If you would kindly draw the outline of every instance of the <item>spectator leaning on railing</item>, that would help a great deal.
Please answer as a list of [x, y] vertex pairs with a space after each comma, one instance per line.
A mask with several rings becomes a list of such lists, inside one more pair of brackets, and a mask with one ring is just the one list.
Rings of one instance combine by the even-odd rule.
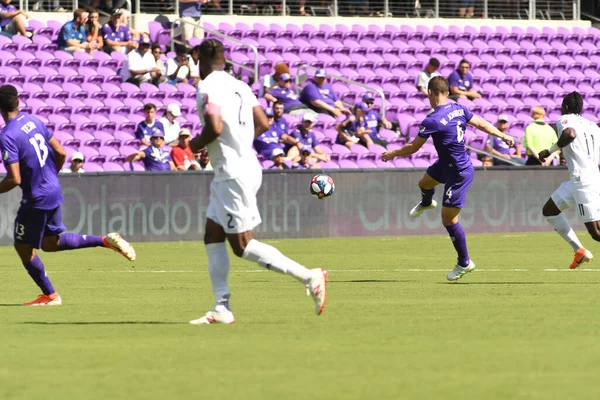
[[300, 97], [300, 101], [318, 113], [327, 113], [333, 116], [337, 117], [343, 114], [350, 115], [351, 113], [338, 98], [331, 84], [327, 82], [327, 75], [325, 69], [318, 69], [315, 73], [314, 78], [308, 81], [306, 85], [301, 92]]
[[17, 9], [18, 8], [11, 4], [11, 0], [0, 0], [0, 30], [7, 33], [12, 34], [10, 35], [20, 34], [31, 39], [32, 33], [27, 31], [29, 15], [26, 11]]

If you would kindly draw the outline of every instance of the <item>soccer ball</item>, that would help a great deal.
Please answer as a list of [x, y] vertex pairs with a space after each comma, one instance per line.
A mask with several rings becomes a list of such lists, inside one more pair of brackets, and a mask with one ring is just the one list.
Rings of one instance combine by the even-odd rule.
[[335, 189], [335, 185], [331, 177], [327, 175], [321, 174], [313, 177], [310, 184], [310, 191], [312, 196], [319, 200], [323, 200], [329, 197], [334, 193]]

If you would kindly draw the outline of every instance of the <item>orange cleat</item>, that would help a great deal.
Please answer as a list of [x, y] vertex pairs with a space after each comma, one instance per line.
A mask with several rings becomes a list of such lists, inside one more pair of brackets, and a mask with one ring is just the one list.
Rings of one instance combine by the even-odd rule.
[[576, 269], [577, 268], [583, 263], [591, 261], [593, 257], [592, 253], [584, 248], [581, 248], [580, 250], [575, 253], [573, 261], [568, 268], [572, 269]]
[[102, 239], [104, 247], [114, 250], [122, 255], [130, 261], [134, 261], [136, 258], [136, 254], [133, 246], [126, 241], [117, 233], [110, 233], [105, 236]]
[[33, 301], [24, 304], [24, 306], [51, 306], [62, 305], [62, 300], [59, 294], [56, 292], [49, 295], [41, 294]]

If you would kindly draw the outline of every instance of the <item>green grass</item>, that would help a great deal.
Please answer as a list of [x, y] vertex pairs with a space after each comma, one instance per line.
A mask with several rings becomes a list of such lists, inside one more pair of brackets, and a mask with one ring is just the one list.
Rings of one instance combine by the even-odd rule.
[[[314, 306], [298, 282], [270, 271], [258, 272], [258, 266], [232, 257], [231, 289], [236, 322], [233, 326], [190, 326], [187, 322], [204, 314], [213, 304], [202, 243], [138, 243], [138, 261], [132, 264], [112, 252], [96, 249], [58, 254], [42, 254], [48, 272], [64, 300], [63, 307], [33, 308], [10, 306], [34, 299], [38, 292], [10, 247], [0, 247], [0, 399], [327, 399], [554, 399], [593, 398], [600, 388], [599, 339], [600, 273], [588, 270], [564, 271], [571, 260], [571, 249], [554, 233], [515, 235], [471, 235], [468, 242], [479, 269], [454, 285], [444, 279], [455, 258], [450, 241], [444, 236], [297, 240], [270, 241], [286, 254], [311, 267], [319, 259], [330, 271], [327, 308], [321, 317], [314, 316]], [[592, 252], [600, 253], [600, 246], [582, 232], [579, 236]]]

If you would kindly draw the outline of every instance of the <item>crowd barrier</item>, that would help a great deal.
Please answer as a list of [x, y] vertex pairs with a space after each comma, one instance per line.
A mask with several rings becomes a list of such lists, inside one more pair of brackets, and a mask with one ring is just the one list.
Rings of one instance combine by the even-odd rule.
[[[285, 173], [265, 171], [258, 199], [263, 222], [256, 230], [256, 236], [262, 238], [309, 238], [328, 237], [445, 234], [438, 211], [426, 213], [419, 219], [408, 218], [408, 212], [420, 198], [417, 183], [423, 171], [375, 170], [357, 171], [329, 171], [336, 184], [336, 193], [326, 201], [315, 200], [309, 193], [309, 183], [314, 171], [296, 171]], [[212, 173], [183, 173], [89, 174], [60, 176], [65, 200], [63, 207], [63, 221], [70, 231], [86, 234], [119, 231], [133, 241], [202, 241]], [[550, 195], [567, 176], [566, 169], [511, 169], [478, 170], [465, 207], [461, 215], [461, 223], [469, 233], [546, 231], [550, 229], [541, 214], [541, 208]], [[12, 243], [14, 217], [19, 206], [20, 190], [16, 189], [0, 197], [0, 244], [7, 245]], [[582, 230], [574, 212], [569, 212], [566, 217]], [[435, 195], [441, 200], [442, 188]]]

